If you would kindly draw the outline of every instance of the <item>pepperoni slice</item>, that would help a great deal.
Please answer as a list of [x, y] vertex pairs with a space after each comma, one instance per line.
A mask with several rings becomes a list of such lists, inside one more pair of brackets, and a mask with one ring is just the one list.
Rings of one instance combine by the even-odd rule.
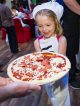
[[28, 77], [33, 77], [33, 74], [29, 72], [28, 72], [24, 75], [30, 76]]
[[32, 70], [35, 70], [39, 67], [37, 65], [33, 65], [31, 66]]
[[29, 81], [33, 79], [29, 77], [30, 78], [24, 78], [23, 81]]
[[16, 78], [21, 80], [24, 74], [22, 73], [17, 72], [13, 72], [13, 76]]

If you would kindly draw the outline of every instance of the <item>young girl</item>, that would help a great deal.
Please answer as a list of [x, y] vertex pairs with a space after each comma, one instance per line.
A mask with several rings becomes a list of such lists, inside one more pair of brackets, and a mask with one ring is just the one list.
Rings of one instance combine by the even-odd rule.
[[[48, 9], [40, 9], [42, 10], [37, 10], [37, 12], [35, 14], [35, 20], [38, 26], [38, 28], [41, 34], [41, 36], [37, 38], [34, 42], [35, 50], [38, 52], [44, 51], [51, 52], [62, 53], [60, 54], [66, 55], [66, 51], [67, 43], [66, 39], [62, 34], [62, 29], [60, 24], [57, 19], [57, 17], [53, 11]], [[52, 106], [70, 106], [69, 90], [68, 87], [68, 74], [66, 75], [62, 78], [54, 83], [45, 84], [44, 87], [45, 88], [48, 95], [50, 99]]]

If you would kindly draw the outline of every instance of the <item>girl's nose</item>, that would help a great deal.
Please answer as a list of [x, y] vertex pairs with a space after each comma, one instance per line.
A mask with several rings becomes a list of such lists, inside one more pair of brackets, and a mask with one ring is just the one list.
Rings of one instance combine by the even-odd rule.
[[46, 29], [45, 25], [43, 28], [43, 31], [47, 30]]

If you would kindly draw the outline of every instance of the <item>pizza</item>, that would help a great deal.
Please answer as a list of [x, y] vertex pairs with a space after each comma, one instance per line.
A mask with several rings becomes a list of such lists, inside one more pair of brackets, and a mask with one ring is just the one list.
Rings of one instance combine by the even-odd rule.
[[10, 63], [7, 69], [7, 73], [10, 78], [14, 81], [20, 81], [29, 82], [35, 84], [42, 85], [50, 82], [54, 82], [54, 81], [58, 80], [64, 76], [68, 73], [71, 67], [71, 65], [68, 58], [67, 57], [57, 53], [47, 52], [33, 52], [35, 53], [31, 53], [20, 57], [16, 59]]

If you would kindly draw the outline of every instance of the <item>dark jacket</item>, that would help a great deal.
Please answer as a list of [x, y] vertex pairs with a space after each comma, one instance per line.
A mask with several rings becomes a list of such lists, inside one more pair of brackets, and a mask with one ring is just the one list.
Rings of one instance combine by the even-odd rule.
[[2, 23], [2, 26], [6, 27], [10, 27], [10, 26], [14, 25], [12, 18], [12, 13], [10, 9], [6, 6], [5, 5], [0, 3], [0, 15]]

